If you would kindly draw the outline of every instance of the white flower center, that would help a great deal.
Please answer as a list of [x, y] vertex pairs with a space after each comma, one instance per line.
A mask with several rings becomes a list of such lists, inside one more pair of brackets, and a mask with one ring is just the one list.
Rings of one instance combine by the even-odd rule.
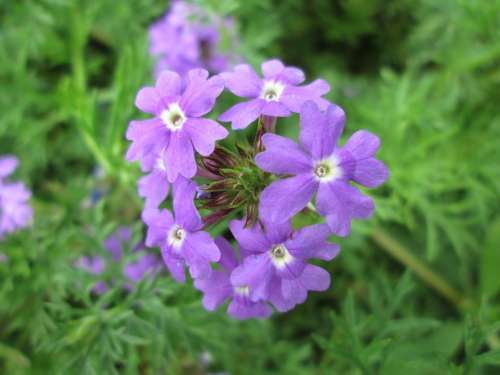
[[282, 94], [285, 87], [283, 84], [277, 81], [265, 81], [264, 84], [261, 94], [261, 98], [267, 101], [278, 101], [280, 98]]
[[248, 297], [250, 293], [250, 290], [248, 286], [236, 286], [238, 287], [234, 287], [234, 292], [239, 295], [246, 297]]
[[177, 250], [180, 249], [181, 246], [186, 236], [186, 231], [181, 227], [175, 224], [169, 232], [167, 237], [168, 241], [168, 244]]
[[329, 182], [341, 178], [343, 174], [343, 172], [339, 165], [339, 160], [334, 156], [329, 157], [331, 158], [326, 159], [316, 162], [313, 168], [313, 172], [315, 177], [317, 181], [322, 182]]
[[173, 103], [168, 106], [168, 108], [162, 111], [160, 117], [162, 121], [167, 128], [172, 131], [177, 131], [181, 130], [186, 120], [185, 114], [183, 112], [178, 103]]
[[285, 244], [279, 244], [273, 246], [270, 251], [270, 256], [273, 263], [276, 267], [280, 269], [284, 267], [293, 260], [292, 256], [284, 245]]

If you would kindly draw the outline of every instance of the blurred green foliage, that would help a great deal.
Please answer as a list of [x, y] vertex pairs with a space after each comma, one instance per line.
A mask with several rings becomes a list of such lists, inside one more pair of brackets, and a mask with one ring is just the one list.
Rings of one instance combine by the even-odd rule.
[[[131, 224], [138, 240], [144, 228], [138, 220], [141, 205], [134, 188], [140, 171], [122, 159], [127, 146], [123, 136], [129, 120], [139, 115], [132, 104], [138, 87], [151, 83], [152, 62], [147, 52], [147, 27], [166, 10], [166, 2], [149, 0], [8, 0], [0, 2], [0, 154], [14, 153], [22, 160], [17, 175], [34, 189], [35, 227], [9, 237], [0, 246], [9, 261], [0, 263], [0, 374], [206, 374], [220, 372], [236, 374], [496, 374], [500, 373], [500, 214], [500, 1], [496, 0], [286, 0], [203, 0], [197, 1], [218, 14], [234, 16], [241, 39], [240, 52], [254, 65], [274, 56], [305, 69], [309, 78], [324, 77], [333, 86], [328, 98], [345, 108], [348, 115], [347, 134], [363, 127], [380, 135], [383, 144], [380, 155], [392, 172], [387, 184], [373, 193], [377, 203], [376, 218], [354, 225], [352, 236], [340, 241], [343, 251], [328, 267], [334, 282], [329, 292], [311, 295], [307, 303], [286, 314], [264, 321], [235, 322], [222, 312], [208, 313], [201, 308], [200, 296], [191, 285], [180, 286], [165, 276], [141, 283], [133, 293], [126, 294], [118, 287], [99, 297], [92, 295], [93, 277], [74, 270], [73, 261], [80, 255], [102, 251], [102, 241], [118, 225]], [[440, 278], [462, 298], [451, 298], [419, 270], [414, 259]], [[100, 183], [110, 192], [97, 205], [86, 208], [82, 203]], [[297, 131], [297, 117], [283, 121], [278, 130], [293, 136]], [[92, 172], [98, 164], [104, 171], [105, 178], [99, 183]], [[410, 258], [393, 257], [396, 251], [410, 253]], [[116, 278], [119, 272], [111, 269], [106, 277]], [[304, 215], [303, 224], [313, 220]]]

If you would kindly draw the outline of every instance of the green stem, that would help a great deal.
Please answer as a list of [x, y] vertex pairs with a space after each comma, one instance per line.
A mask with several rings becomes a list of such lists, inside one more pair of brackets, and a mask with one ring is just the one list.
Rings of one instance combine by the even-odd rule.
[[471, 307], [471, 302], [458, 291], [451, 286], [446, 280], [436, 273], [426, 264], [411, 253], [412, 252], [396, 240], [387, 232], [381, 228], [377, 228], [372, 235], [372, 239], [387, 253], [399, 261], [417, 275], [420, 279], [456, 306], [460, 310], [465, 310]]
[[[466, 310], [472, 307], [472, 302], [455, 289], [443, 278], [432, 270], [429, 265], [419, 259], [412, 252], [399, 242], [383, 229], [379, 227], [372, 233], [372, 238], [377, 245], [388, 254], [400, 262], [413, 272], [425, 283], [457, 307], [461, 311]], [[317, 213], [316, 208], [309, 202], [308, 208]]]

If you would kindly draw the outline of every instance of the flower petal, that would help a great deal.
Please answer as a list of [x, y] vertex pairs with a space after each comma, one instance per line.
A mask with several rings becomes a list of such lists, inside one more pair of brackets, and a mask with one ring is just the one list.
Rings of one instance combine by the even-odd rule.
[[262, 114], [267, 116], [278, 117], [286, 117], [291, 115], [291, 113], [285, 105], [279, 102], [275, 101], [271, 101], [266, 103], [262, 110]]
[[197, 231], [199, 232], [190, 233], [186, 236], [185, 243], [186, 244], [190, 245], [192, 249], [196, 252], [197, 256], [207, 260], [207, 262], [218, 262], [221, 256], [221, 252], [210, 235], [204, 231]]
[[165, 243], [168, 231], [174, 223], [173, 215], [168, 210], [164, 209], [160, 210], [155, 208], [146, 208], [142, 213], [142, 219], [148, 227], [146, 239], [145, 243], [148, 247], [159, 246]]
[[161, 247], [161, 252], [162, 258], [165, 264], [169, 270], [172, 276], [177, 282], [181, 283], [185, 283], [186, 276], [185, 275], [185, 263], [183, 259], [179, 257], [173, 255], [173, 251], [167, 247]]
[[313, 265], [307, 265], [300, 277], [300, 280], [303, 286], [309, 290], [316, 291], [324, 291], [328, 289], [330, 285], [330, 275], [327, 271], [320, 267]]
[[223, 139], [228, 136], [228, 131], [214, 120], [201, 118], [189, 118], [184, 126], [190, 137], [194, 147], [201, 155], [206, 156], [210, 155], [214, 150], [216, 141]]
[[202, 223], [199, 213], [195, 206], [194, 201], [197, 189], [196, 184], [192, 181], [181, 176], [179, 176], [173, 186], [173, 205], [176, 223], [189, 231], [193, 232], [201, 229]]
[[345, 116], [344, 111], [339, 107], [333, 104], [329, 105], [326, 112], [322, 112], [317, 105], [317, 104], [311, 101], [306, 101], [301, 109], [300, 116], [301, 131], [300, 132], [300, 140], [302, 145], [311, 152], [312, 157], [316, 160], [324, 159], [330, 156], [333, 152], [340, 136], [343, 131]]
[[295, 67], [285, 67], [285, 68], [280, 75], [279, 79], [291, 85], [298, 85], [302, 83], [305, 79], [305, 76], [303, 71], [302, 70]]
[[281, 174], [293, 174], [306, 173], [312, 170], [312, 164], [310, 158], [296, 143], [289, 139], [275, 134], [268, 133], [263, 135], [262, 139], [265, 147], [265, 151], [257, 154], [255, 160], [257, 165], [263, 170], [267, 172]]
[[318, 184], [310, 174], [301, 174], [294, 177], [276, 181], [267, 187], [261, 194], [259, 207], [260, 215], [267, 220], [275, 222], [283, 222], [289, 219], [300, 211], [308, 204], [312, 197], [314, 192], [317, 188]]
[[246, 303], [238, 299], [233, 299], [229, 305], [227, 311], [229, 315], [236, 319], [242, 320], [252, 318], [257, 318], [261, 319], [266, 318], [272, 315], [272, 310], [270, 306], [263, 302], [256, 302], [246, 301]]
[[145, 198], [145, 207], [151, 207], [155, 208], [159, 206], [166, 198], [168, 194], [169, 188], [169, 183], [167, 177], [165, 173], [159, 170], [154, 170], [149, 174], [142, 177], [138, 182], [138, 190], [139, 196]]
[[326, 109], [330, 103], [325, 99], [321, 98], [321, 96], [327, 93], [330, 89], [330, 88], [327, 82], [323, 80], [317, 80], [305, 86], [286, 86], [279, 101], [286, 105], [289, 110], [293, 112], [300, 112], [300, 110], [305, 101], [310, 100], [314, 101], [319, 107], [322, 110]]
[[180, 106], [188, 117], [199, 117], [204, 115], [210, 111], [214, 105], [217, 97], [222, 93], [224, 86], [222, 78], [218, 76], [215, 76], [208, 79], [208, 72], [203, 69], [193, 69], [188, 72], [187, 85], [179, 103]]
[[283, 282], [289, 283], [291, 281], [286, 279], [286, 281], [275, 276], [270, 283], [271, 284], [269, 296], [269, 300], [277, 310], [281, 312], [285, 312], [291, 310], [297, 304], [294, 300], [290, 298], [286, 299], [283, 294], [282, 289]]
[[196, 279], [194, 282], [195, 287], [199, 290], [203, 292], [203, 298], [202, 302], [205, 309], [209, 311], [213, 311], [222, 304], [226, 300], [231, 297], [233, 289], [229, 281], [229, 276], [228, 272], [212, 271], [209, 277]]
[[239, 103], [235, 105], [225, 112], [219, 116], [219, 120], [225, 122], [232, 122], [232, 129], [242, 129], [247, 127], [251, 123], [257, 119], [261, 114], [266, 102], [261, 99], [254, 99], [247, 102]]
[[378, 150], [380, 146], [380, 139], [375, 135], [365, 130], [359, 130], [354, 133], [347, 141], [342, 149], [350, 153], [354, 159], [359, 160], [369, 158], [374, 156]]
[[154, 87], [145, 87], [140, 89], [136, 96], [135, 100], [135, 104], [137, 108], [144, 112], [151, 114], [157, 114], [161, 105], [161, 99]]
[[339, 246], [335, 244], [331, 244], [326, 242], [331, 233], [330, 228], [325, 224], [317, 224], [301, 228], [295, 232], [292, 238], [285, 243], [286, 248], [288, 249], [292, 256], [304, 259], [316, 258], [326, 260], [330, 260], [339, 252]]
[[246, 64], [241, 64], [234, 67], [234, 72], [224, 73], [220, 74], [224, 80], [225, 85], [232, 93], [240, 97], [249, 98], [254, 98], [259, 97], [262, 86], [261, 78], [257, 75], [251, 66]]
[[139, 160], [141, 164], [141, 169], [144, 171], [150, 171], [155, 164], [159, 153], [163, 148], [169, 146], [170, 133], [158, 118], [140, 121], [131, 121], [128, 128], [126, 136], [132, 143], [127, 151], [126, 158], [129, 161]]
[[374, 158], [368, 158], [356, 162], [354, 171], [353, 176], [353, 180], [362, 185], [370, 188], [374, 188], [379, 186], [387, 180], [389, 173], [387, 168], [384, 163]]
[[195, 160], [193, 147], [185, 131], [178, 131], [176, 132], [171, 132], [169, 144], [164, 155], [164, 162], [169, 182], [174, 182], [179, 174], [187, 178], [191, 178], [196, 174], [197, 168]]
[[215, 244], [217, 245], [219, 249], [221, 254], [221, 259], [220, 257], [219, 263], [224, 269], [228, 271], [232, 271], [238, 264], [238, 260], [237, 260], [235, 252], [232, 247], [230, 243], [225, 238], [221, 237], [217, 237], [215, 240]]
[[178, 98], [181, 93], [182, 85], [181, 78], [177, 72], [172, 71], [168, 70], [164, 70], [160, 75], [156, 83], [155, 88], [158, 95], [161, 100], [166, 104]]
[[274, 78], [280, 74], [285, 68], [284, 64], [279, 60], [277, 59], [273, 59], [265, 62], [261, 64], [261, 69], [263, 74], [265, 78], [270, 79]]
[[343, 181], [336, 181], [320, 185], [317, 196], [317, 208], [321, 215], [326, 216], [327, 222], [331, 230], [339, 236], [345, 236], [349, 234], [352, 220], [354, 218], [361, 219], [368, 218], [373, 212], [374, 207], [373, 202], [370, 198], [364, 195], [355, 187]]
[[265, 300], [268, 298], [270, 286], [269, 284], [272, 277], [274, 269], [269, 256], [266, 252], [262, 254], [249, 256], [244, 260], [243, 264], [234, 269], [231, 275], [231, 285], [236, 286], [249, 287], [250, 299], [255, 302], [261, 300]]
[[253, 227], [247, 228], [244, 227], [244, 220], [233, 220], [229, 223], [229, 227], [239, 246], [249, 252], [256, 253], [260, 253], [265, 252], [270, 249], [271, 244], [260, 227], [259, 224], [255, 224]]

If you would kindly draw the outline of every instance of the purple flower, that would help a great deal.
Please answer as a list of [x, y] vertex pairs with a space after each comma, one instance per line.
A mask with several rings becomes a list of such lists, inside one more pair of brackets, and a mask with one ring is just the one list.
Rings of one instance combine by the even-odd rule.
[[134, 284], [140, 282], [147, 275], [152, 278], [161, 270], [162, 266], [161, 262], [155, 254], [144, 253], [135, 261], [130, 262], [125, 265], [123, 272], [125, 276], [131, 283], [127, 283], [125, 286], [128, 290], [132, 290]]
[[350, 231], [352, 219], [366, 219], [372, 214], [374, 207], [372, 199], [362, 194], [359, 189], [349, 183], [352, 180], [366, 187], [373, 188], [383, 183], [388, 178], [388, 171], [385, 165], [374, 157], [380, 145], [379, 137], [363, 130], [355, 132], [343, 147], [338, 147], [337, 142], [343, 130], [345, 119], [344, 111], [336, 105], [330, 105], [326, 112], [322, 112], [313, 102], [307, 102], [303, 107], [300, 114], [301, 125], [300, 136], [300, 146], [288, 139], [274, 134], [264, 134], [263, 139], [265, 151], [256, 156], [256, 164], [265, 171], [282, 175], [293, 175], [291, 177], [275, 181], [262, 192], [260, 198], [260, 215], [272, 221], [285, 222], [305, 207], [316, 193], [316, 206], [319, 213], [324, 216], [331, 230], [339, 236], [346, 236]]
[[227, 310], [230, 315], [237, 319], [260, 318], [269, 317], [272, 313], [272, 309], [264, 301], [254, 302], [249, 299], [249, 287], [235, 287], [231, 285], [230, 278], [232, 271], [240, 264], [229, 242], [220, 236], [215, 241], [221, 252], [221, 258], [219, 262], [220, 268], [211, 272], [208, 277], [195, 279], [195, 287], [204, 293], [203, 300], [203, 305], [208, 311], [213, 311], [227, 300], [231, 301]]
[[261, 65], [264, 78], [260, 78], [250, 65], [242, 64], [235, 67], [233, 73], [221, 73], [227, 88], [233, 93], [238, 96], [251, 99], [249, 101], [237, 104], [221, 115], [218, 119], [225, 122], [232, 122], [233, 129], [242, 129], [246, 127], [260, 116], [283, 117], [289, 116], [293, 112], [298, 112], [305, 100], [314, 100], [322, 109], [328, 105], [328, 101], [320, 97], [330, 90], [328, 83], [323, 80], [317, 80], [308, 85], [298, 87], [305, 79], [304, 73], [300, 69], [293, 67], [285, 67], [281, 61], [274, 59], [266, 62]]
[[[156, 255], [144, 252], [144, 248], [142, 242], [133, 246], [133, 251], [141, 253], [136, 261], [132, 261], [126, 264], [123, 270], [123, 274], [127, 280], [125, 287], [129, 290], [133, 290], [133, 285], [148, 276], [152, 278], [161, 270], [161, 262]], [[120, 227], [104, 241], [104, 247], [110, 253], [112, 261], [117, 263], [122, 261], [123, 256], [123, 248], [132, 240], [132, 233], [128, 227]], [[107, 266], [107, 262], [106, 257], [100, 256], [82, 256], [75, 262], [75, 266], [90, 274], [97, 275], [103, 274]], [[108, 285], [103, 281], [97, 281], [93, 288], [94, 293], [102, 294], [108, 290]]]
[[255, 302], [268, 300], [280, 311], [288, 311], [296, 305], [305, 302], [308, 290], [323, 291], [329, 287], [330, 281], [329, 273], [317, 266], [306, 263], [312, 258], [327, 260], [333, 259], [339, 251], [338, 245], [326, 242], [330, 232], [328, 226], [324, 224], [312, 225], [293, 232], [289, 222], [278, 224], [266, 222], [264, 229], [258, 224], [251, 228], [244, 228], [244, 221], [232, 221], [229, 226], [241, 249], [248, 255], [241, 264], [231, 273], [231, 284], [240, 288], [247, 288], [250, 300]]
[[161, 74], [154, 87], [145, 87], [138, 92], [135, 103], [138, 108], [144, 112], [154, 115], [152, 119], [131, 122], [127, 132], [127, 137], [132, 143], [127, 153], [127, 161], [139, 160], [144, 171], [151, 171], [157, 162], [158, 156], [162, 154], [164, 165], [169, 182], [174, 182], [179, 174], [187, 178], [194, 177], [197, 168], [195, 160], [194, 149], [203, 156], [208, 156], [213, 152], [216, 141], [225, 138], [229, 132], [215, 121], [201, 117], [211, 110], [223, 89], [223, 84], [220, 78], [216, 77], [208, 78], [208, 71], [201, 69], [196, 69], [188, 72], [185, 85], [177, 73], [170, 71], [165, 71]]
[[165, 263], [175, 279], [180, 282], [185, 282], [184, 266], [188, 265], [192, 278], [206, 277], [211, 271], [211, 263], [220, 260], [220, 252], [214, 241], [207, 232], [202, 231], [203, 223], [194, 204], [194, 199], [197, 189], [195, 184], [191, 181], [180, 177], [173, 185], [173, 205], [175, 217], [166, 209], [161, 210], [150, 208], [146, 208], [143, 213], [143, 220], [149, 226], [146, 241], [146, 246], [159, 246]]
[[18, 162], [16, 158], [12, 156], [0, 157], [0, 239], [7, 233], [11, 233], [21, 228], [27, 227], [31, 224], [33, 217], [33, 211], [29, 204], [29, 200], [31, 197], [31, 193], [22, 182], [10, 182], [6, 180], [16, 169]]
[[173, 70], [183, 76], [191, 69], [198, 68], [204, 68], [213, 73], [218, 73], [227, 68], [230, 57], [223, 54], [219, 51], [220, 36], [217, 27], [227, 27], [226, 23], [215, 17], [211, 17], [208, 13], [198, 6], [180, 1], [176, 1], [172, 5], [170, 11], [161, 19], [152, 25], [149, 31], [150, 53], [159, 58], [155, 69], [157, 77], [164, 69]]

